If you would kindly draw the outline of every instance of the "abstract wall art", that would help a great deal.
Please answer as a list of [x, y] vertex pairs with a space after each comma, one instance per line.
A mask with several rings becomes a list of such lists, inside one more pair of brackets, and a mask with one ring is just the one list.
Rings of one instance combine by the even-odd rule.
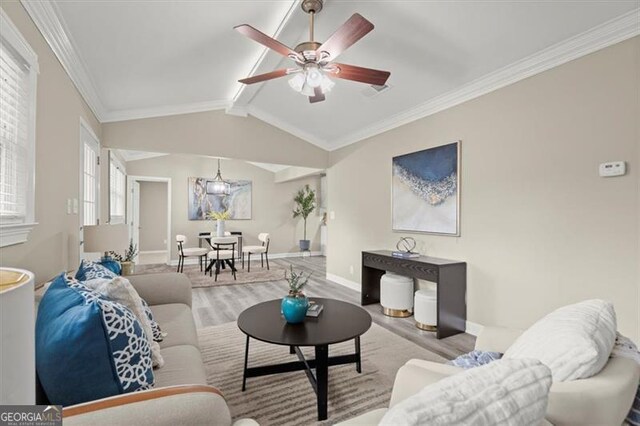
[[231, 220], [246, 220], [251, 219], [252, 207], [252, 181], [248, 180], [229, 180], [230, 186], [230, 194], [226, 196], [211, 195], [206, 193], [206, 187], [207, 181], [213, 181], [213, 178], [191, 177], [188, 180], [188, 220], [209, 220], [208, 214], [211, 212], [229, 211]]
[[458, 236], [459, 231], [460, 184], [459, 180], [460, 158], [460, 141], [399, 156], [392, 158], [392, 230], [397, 231], [432, 233]]

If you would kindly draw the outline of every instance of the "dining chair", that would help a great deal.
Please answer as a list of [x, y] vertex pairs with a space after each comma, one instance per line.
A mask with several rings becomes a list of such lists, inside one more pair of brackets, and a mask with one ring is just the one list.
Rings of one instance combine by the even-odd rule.
[[262, 244], [259, 246], [256, 245], [252, 246], [246, 246], [242, 247], [242, 267], [244, 270], [244, 256], [246, 252], [248, 259], [248, 267], [247, 271], [250, 272], [250, 268], [251, 254], [260, 254], [261, 258], [261, 265], [264, 269], [264, 263], [266, 259], [267, 270], [270, 270], [269, 266], [268, 253], [270, 241], [270, 235], [267, 233], [260, 233], [258, 236], [259, 242], [260, 240]]
[[207, 256], [209, 263], [205, 272], [209, 272], [211, 277], [213, 274], [213, 270], [215, 267], [215, 281], [216, 281], [221, 269], [225, 264], [230, 267], [234, 280], [236, 280], [236, 271], [235, 265], [237, 237], [224, 236], [226, 237], [211, 237], [210, 241], [211, 251], [208, 252]]
[[186, 235], [176, 235], [176, 240], [178, 251], [179, 258], [177, 272], [183, 272], [184, 268], [184, 262], [185, 258], [190, 257], [198, 257], [201, 271], [203, 270], [203, 264], [205, 261], [208, 251], [208, 249], [204, 248], [185, 248], [184, 246], [187, 242]]

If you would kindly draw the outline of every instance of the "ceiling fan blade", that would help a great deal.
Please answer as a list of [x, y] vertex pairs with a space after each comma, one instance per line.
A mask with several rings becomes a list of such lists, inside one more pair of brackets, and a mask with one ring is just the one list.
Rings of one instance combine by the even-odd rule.
[[332, 72], [328, 75], [338, 78], [360, 82], [375, 85], [381, 86], [385, 84], [390, 75], [390, 72], [344, 64], [338, 63], [334, 63], [330, 64], [337, 68], [337, 72]]
[[315, 103], [323, 101], [326, 99], [320, 88], [321, 87], [318, 87], [314, 88], [314, 96], [310, 96], [309, 98], [309, 102], [311, 103]]
[[322, 52], [326, 52], [329, 56], [329, 60], [334, 60], [345, 50], [362, 38], [367, 34], [374, 29], [374, 25], [359, 14], [353, 15], [324, 42], [316, 51], [318, 56], [322, 55]]
[[288, 69], [279, 69], [274, 71], [250, 77], [244, 79], [238, 80], [240, 83], [247, 84], [252, 84], [269, 80], [282, 77], [288, 75], [289, 71]]
[[277, 52], [286, 57], [290, 57], [293, 56], [300, 59], [299, 54], [287, 46], [247, 24], [242, 24], [234, 27], [235, 30], [257, 42]]

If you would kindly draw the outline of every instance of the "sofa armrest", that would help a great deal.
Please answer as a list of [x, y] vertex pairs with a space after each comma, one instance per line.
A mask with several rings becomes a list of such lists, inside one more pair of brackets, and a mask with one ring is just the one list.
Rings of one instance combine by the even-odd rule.
[[584, 424], [599, 425], [618, 425], [622, 424], [630, 409], [637, 391], [640, 378], [640, 368], [635, 361], [627, 358], [611, 358], [601, 372], [591, 378], [564, 382], [555, 382], [551, 387], [546, 418], [554, 425]]
[[124, 424], [147, 425], [199, 425], [206, 424], [226, 426], [231, 426], [231, 415], [224, 399], [220, 391], [214, 387], [202, 385], [184, 385], [178, 386], [165, 387], [139, 392], [125, 394], [63, 408], [63, 421], [65, 425], [105, 425]]
[[434, 383], [444, 378], [458, 373], [465, 370], [451, 365], [416, 359], [412, 359], [399, 369], [396, 375], [389, 406], [389, 408], [409, 397], [417, 393], [426, 386]]
[[170, 272], [172, 273], [143, 274], [141, 275], [134, 275], [127, 277], [140, 296], [151, 306], [164, 304], [181, 303], [185, 304], [191, 307], [192, 303], [192, 285], [189, 279], [183, 274]]
[[475, 349], [486, 351], [492, 351], [501, 353], [505, 353], [506, 351], [522, 333], [522, 330], [498, 327], [485, 326], [479, 334], [476, 340]]

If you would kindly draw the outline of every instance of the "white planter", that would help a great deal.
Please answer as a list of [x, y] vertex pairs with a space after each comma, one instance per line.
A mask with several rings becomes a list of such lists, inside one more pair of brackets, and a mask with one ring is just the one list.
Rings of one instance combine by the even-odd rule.
[[216, 229], [216, 236], [219, 237], [224, 237], [225, 235], [225, 221], [223, 220], [217, 220]]

